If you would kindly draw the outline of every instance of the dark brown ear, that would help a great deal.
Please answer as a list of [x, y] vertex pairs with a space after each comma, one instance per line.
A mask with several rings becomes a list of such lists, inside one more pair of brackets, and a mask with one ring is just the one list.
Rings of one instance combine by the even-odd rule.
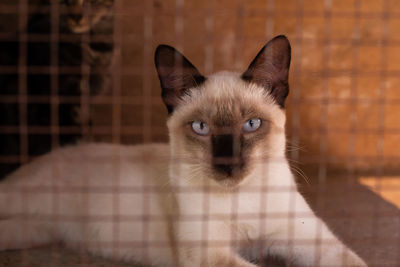
[[288, 78], [291, 55], [291, 48], [288, 40], [285, 36], [281, 35], [271, 40], [264, 46], [251, 63], [249, 67], [242, 75], [242, 79], [251, 82], [253, 82], [265, 88], [273, 97], [278, 105], [283, 108], [285, 100], [289, 92]]
[[198, 86], [205, 81], [205, 77], [201, 75], [194, 65], [189, 62], [181, 53], [171, 46], [165, 45], [159, 45], [156, 50], [155, 55], [155, 63], [162, 89], [162, 98], [168, 110], [168, 113], [172, 113], [179, 102], [179, 99], [185, 94], [187, 94], [188, 89]]

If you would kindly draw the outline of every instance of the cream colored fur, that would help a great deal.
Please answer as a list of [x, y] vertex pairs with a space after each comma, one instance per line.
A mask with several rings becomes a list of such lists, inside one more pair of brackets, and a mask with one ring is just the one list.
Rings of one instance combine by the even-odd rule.
[[[69, 247], [84, 247], [94, 254], [129, 261], [135, 261], [158, 266], [257, 266], [248, 260], [269, 254], [282, 256], [290, 263], [307, 266], [367, 266], [360, 258], [335, 237], [322, 221], [317, 218], [299, 193], [285, 157], [284, 111], [277, 106], [272, 98], [259, 86], [242, 81], [236, 73], [223, 72], [209, 77], [200, 90], [194, 90], [180, 104], [168, 121], [170, 144], [158, 144], [134, 146], [99, 144], [84, 144], [59, 149], [38, 159], [14, 172], [1, 184], [0, 199], [0, 243], [1, 250], [20, 249], [43, 244], [61, 241]], [[182, 129], [182, 120], [197, 109], [206, 109], [211, 117], [223, 103], [233, 109], [239, 106], [252, 106], [268, 118], [270, 129], [268, 137], [257, 145], [251, 156], [250, 172], [237, 184], [215, 181], [204, 150], [186, 145]]]

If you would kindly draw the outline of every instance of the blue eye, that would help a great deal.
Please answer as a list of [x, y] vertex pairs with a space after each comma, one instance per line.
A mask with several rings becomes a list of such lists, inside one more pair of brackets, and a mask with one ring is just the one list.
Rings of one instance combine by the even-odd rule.
[[209, 126], [205, 123], [201, 121], [193, 121], [191, 125], [194, 132], [199, 135], [204, 135], [202, 136], [209, 134], [210, 130]]
[[261, 119], [257, 118], [253, 118], [251, 119], [250, 119], [243, 124], [242, 130], [247, 133], [256, 131], [261, 125]]

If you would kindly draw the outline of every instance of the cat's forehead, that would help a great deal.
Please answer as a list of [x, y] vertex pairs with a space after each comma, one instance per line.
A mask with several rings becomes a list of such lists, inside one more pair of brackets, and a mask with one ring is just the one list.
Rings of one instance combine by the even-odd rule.
[[248, 97], [246, 98], [256, 97], [254, 98], [261, 97], [265, 98], [267, 94], [264, 89], [254, 84], [244, 81], [240, 76], [240, 74], [232, 72], [228, 72], [224, 71], [226, 72], [221, 72], [208, 76], [202, 91], [203, 95], [213, 98], [216, 100], [222, 100], [239, 98]]
[[275, 102], [272, 97], [268, 94], [264, 88], [254, 83], [247, 82], [241, 79], [240, 74], [229, 72], [221, 72], [207, 77], [206, 81], [199, 87], [191, 89], [183, 98], [181, 102], [168, 120], [168, 124], [172, 127], [180, 125], [191, 120], [205, 120], [215, 125], [226, 126], [236, 123], [245, 118], [263, 117], [270, 120], [279, 127], [284, 127], [285, 119], [284, 111]]
[[245, 81], [241, 79], [239, 74], [230, 72], [221, 72], [207, 77], [207, 79], [200, 90], [195, 88], [190, 94], [191, 107], [195, 110], [200, 110], [210, 117], [224, 117], [226, 118], [233, 115], [242, 115], [244, 116], [248, 113], [262, 112], [274, 105], [274, 101], [263, 88], [254, 84]]
[[178, 107], [170, 118], [168, 124], [173, 127], [192, 120], [204, 120], [218, 126], [228, 126], [239, 122], [246, 118], [246, 119], [257, 117], [269, 119], [279, 127], [284, 127], [285, 117], [283, 110], [276, 104], [271, 96], [261, 87], [253, 83], [242, 80], [239, 74], [228, 72], [222, 72], [207, 77], [207, 79], [200, 87], [192, 89], [182, 100]]

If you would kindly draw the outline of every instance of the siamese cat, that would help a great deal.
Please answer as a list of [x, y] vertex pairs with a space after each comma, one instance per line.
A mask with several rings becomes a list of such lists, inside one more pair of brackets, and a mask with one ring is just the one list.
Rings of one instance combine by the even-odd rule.
[[54, 242], [63, 242], [67, 247], [87, 249], [90, 253], [121, 260], [156, 266], [234, 266], [247, 267], [258, 266], [266, 255], [275, 255], [285, 258], [288, 265], [311, 266], [366, 266], [365, 262], [341, 242], [313, 212], [298, 191], [285, 156], [285, 120], [284, 103], [289, 91], [288, 80], [291, 51], [289, 42], [285, 36], [277, 36], [264, 46], [243, 74], [223, 72], [205, 77], [178, 51], [168, 45], [160, 45], [155, 52], [155, 62], [162, 88], [162, 97], [169, 113], [168, 124], [170, 143], [129, 146], [106, 144], [84, 144], [63, 148], [41, 157], [11, 174], [0, 186], [0, 246], [1, 250], [22, 249]]

